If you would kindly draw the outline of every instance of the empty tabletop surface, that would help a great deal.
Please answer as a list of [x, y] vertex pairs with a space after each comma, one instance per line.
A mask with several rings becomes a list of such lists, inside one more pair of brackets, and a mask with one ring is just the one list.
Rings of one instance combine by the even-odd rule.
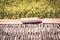
[[46, 18], [41, 22], [44, 23], [60, 23], [60, 18]]

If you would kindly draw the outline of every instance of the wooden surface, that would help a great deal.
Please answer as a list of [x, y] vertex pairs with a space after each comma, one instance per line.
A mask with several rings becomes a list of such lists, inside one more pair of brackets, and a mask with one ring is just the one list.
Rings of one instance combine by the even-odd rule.
[[22, 24], [27, 23], [27, 24], [31, 23], [29, 24], [36, 23], [59, 23], [60, 25], [60, 19], [58, 18], [54, 19], [50, 18], [41, 19], [35, 18], [37, 19], [33, 18], [28, 19], [30, 18], [26, 19], [28, 18], [24, 19], [26, 18], [22, 19], [0, 19], [0, 24]]
[[59, 23], [60, 25], [60, 19], [58, 18], [46, 18], [44, 19], [43, 19], [42, 23]]
[[31, 24], [34, 23], [32, 24], [37, 23], [41, 23], [40, 19], [38, 18], [24, 18], [20, 19], [0, 19], [0, 24]]
[[19, 18], [19, 20], [17, 19], [0, 19], [0, 24], [22, 24], [22, 23]]

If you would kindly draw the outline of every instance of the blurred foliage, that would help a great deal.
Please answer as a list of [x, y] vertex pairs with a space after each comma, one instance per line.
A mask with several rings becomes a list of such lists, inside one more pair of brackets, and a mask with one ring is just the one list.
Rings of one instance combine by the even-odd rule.
[[0, 19], [13, 19], [26, 18], [34, 17], [43, 18], [60, 18], [60, 0], [0, 0]]

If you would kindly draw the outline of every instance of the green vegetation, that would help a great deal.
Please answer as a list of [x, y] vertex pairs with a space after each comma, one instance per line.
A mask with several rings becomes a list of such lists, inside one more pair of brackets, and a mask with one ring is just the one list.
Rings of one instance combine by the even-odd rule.
[[13, 19], [26, 18], [33, 17], [46, 18], [60, 18], [60, 0], [0, 0], [0, 19]]

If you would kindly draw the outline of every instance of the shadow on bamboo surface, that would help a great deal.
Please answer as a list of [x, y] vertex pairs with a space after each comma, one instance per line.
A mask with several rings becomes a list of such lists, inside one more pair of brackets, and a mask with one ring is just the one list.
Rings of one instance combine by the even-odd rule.
[[0, 24], [0, 40], [60, 40], [60, 24], [56, 24], [50, 23], [51, 24], [45, 23], [41, 23], [39, 24]]

